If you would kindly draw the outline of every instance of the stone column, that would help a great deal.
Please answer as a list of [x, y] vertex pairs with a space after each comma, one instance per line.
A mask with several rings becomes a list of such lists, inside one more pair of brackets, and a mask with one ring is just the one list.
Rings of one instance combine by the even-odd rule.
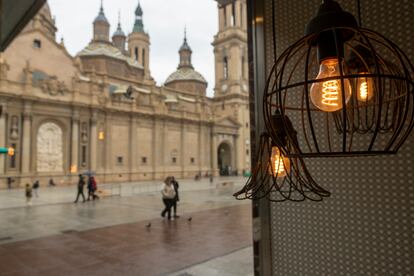
[[242, 18], [241, 7], [241, 3], [240, 1], [236, 1], [234, 2], [235, 8], [235, 13], [236, 19], [235, 17], [236, 26], [241, 27], [242, 25]]
[[72, 133], [71, 142], [71, 161], [70, 165], [71, 173], [75, 174], [77, 173], [79, 168], [78, 167], [79, 164], [78, 160], [79, 144], [79, 114], [78, 110], [73, 112], [72, 121], [72, 126], [71, 135]]
[[181, 139], [180, 150], [181, 154], [180, 155], [180, 163], [181, 173], [181, 177], [185, 177], [186, 152], [185, 147], [186, 147], [187, 129], [186, 125], [184, 121], [181, 121]]
[[217, 162], [217, 142], [217, 138], [212, 132], [211, 137], [211, 141], [212, 141], [211, 145], [212, 149], [211, 148], [212, 155], [211, 166], [213, 175], [216, 176], [218, 171]]
[[232, 6], [233, 5], [229, 4], [225, 6], [225, 14], [226, 18], [227, 26], [232, 26]]
[[239, 174], [241, 167], [240, 169], [239, 158], [239, 152], [240, 148], [238, 143], [238, 139], [239, 140], [237, 135], [234, 135], [233, 138], [233, 153], [232, 155], [234, 156], [233, 169], [237, 171], [237, 174]]
[[22, 147], [22, 153], [21, 157], [22, 165], [22, 173], [25, 174], [29, 174], [30, 172], [30, 162], [32, 157], [31, 152], [31, 142], [32, 138], [31, 121], [31, 105], [26, 103], [24, 107], [23, 120], [23, 133], [22, 138], [23, 136]]
[[164, 164], [163, 159], [164, 161], [164, 145], [163, 140], [165, 135], [163, 133], [163, 123], [161, 118], [155, 116], [154, 121], [153, 133], [152, 154], [152, 163], [153, 169], [154, 179], [158, 179], [160, 178], [162, 173], [161, 171], [162, 167]]
[[[4, 105], [2, 106], [0, 106], [1, 109], [2, 107], [2, 112], [0, 115], [0, 147], [6, 147], [6, 132], [7, 134], [6, 125], [6, 106]], [[6, 155], [4, 154], [0, 154], [0, 174], [3, 175], [5, 174], [6, 162]]]
[[204, 154], [203, 147], [205, 138], [203, 134], [203, 127], [201, 123], [199, 123], [198, 140], [198, 153], [196, 157], [196, 163], [198, 163], [199, 172], [200, 171], [201, 171], [203, 175], [206, 172], [202, 172], [203, 166]]
[[92, 171], [96, 171], [97, 169], [97, 150], [98, 142], [97, 117], [97, 113], [93, 112], [91, 119], [91, 123], [90, 142], [90, 170]]
[[129, 180], [135, 180], [134, 175], [137, 170], [137, 132], [136, 119], [133, 114], [132, 114], [130, 118], [130, 133], [129, 142], [130, 146], [129, 157], [129, 168], [131, 179]]
[[225, 8], [219, 8], [219, 29], [220, 31], [224, 29], [225, 27]]
[[112, 146], [111, 148], [112, 142], [112, 131], [111, 127], [112, 123], [111, 114], [106, 114], [105, 131], [105, 136], [104, 153], [105, 163], [104, 161], [105, 172], [106, 174], [111, 173], [112, 173], [112, 167], [113, 162], [112, 157], [113, 159], [112, 152]]

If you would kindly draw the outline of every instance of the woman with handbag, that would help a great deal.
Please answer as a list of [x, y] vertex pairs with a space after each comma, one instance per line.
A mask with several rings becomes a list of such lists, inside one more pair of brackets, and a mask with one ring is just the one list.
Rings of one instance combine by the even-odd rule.
[[171, 207], [173, 206], [176, 194], [176, 192], [173, 185], [172, 186], [172, 181], [171, 177], [167, 177], [164, 182], [161, 189], [162, 199], [165, 206], [164, 210], [161, 212], [161, 216], [164, 218], [167, 213], [167, 216], [168, 220], [171, 220]]

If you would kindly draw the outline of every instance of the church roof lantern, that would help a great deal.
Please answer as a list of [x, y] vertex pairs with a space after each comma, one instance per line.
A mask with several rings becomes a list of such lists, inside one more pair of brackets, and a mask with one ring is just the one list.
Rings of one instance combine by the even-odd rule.
[[97, 17], [95, 18], [94, 23], [102, 22], [103, 23], [107, 23], [109, 26], [109, 22], [106, 17], [104, 13], [103, 5], [103, 1], [101, 0], [101, 5], [99, 13]]
[[207, 84], [207, 82], [203, 76], [198, 72], [194, 68], [191, 61], [192, 51], [188, 43], [187, 38], [186, 30], [185, 28], [184, 37], [184, 41], [179, 51], [180, 58], [180, 62], [177, 70], [170, 75], [164, 83], [167, 84], [178, 81], [197, 81], [202, 83]]
[[120, 21], [121, 21], [120, 18], [120, 14], [119, 12], [118, 19], [118, 23], [117, 28], [113, 35], [113, 37], [126, 37], [126, 36], [122, 29]]

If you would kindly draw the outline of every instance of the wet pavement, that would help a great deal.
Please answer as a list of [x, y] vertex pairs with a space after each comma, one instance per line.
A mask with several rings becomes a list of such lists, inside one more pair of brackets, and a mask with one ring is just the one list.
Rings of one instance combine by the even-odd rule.
[[76, 187], [60, 187], [42, 188], [39, 192], [40, 197], [33, 200], [33, 206], [26, 206], [22, 190], [0, 190], [0, 275], [171, 275], [252, 275], [245, 267], [252, 268], [251, 259], [251, 219], [249, 202], [237, 201], [231, 197], [232, 192], [242, 185], [245, 179], [241, 178], [217, 178], [212, 185], [206, 180], [199, 181], [181, 180], [179, 212], [181, 217], [172, 222], [160, 218], [162, 204], [158, 190], [160, 183], [156, 182], [135, 183], [122, 185], [112, 184], [101, 187], [107, 196], [97, 201], [73, 204]]

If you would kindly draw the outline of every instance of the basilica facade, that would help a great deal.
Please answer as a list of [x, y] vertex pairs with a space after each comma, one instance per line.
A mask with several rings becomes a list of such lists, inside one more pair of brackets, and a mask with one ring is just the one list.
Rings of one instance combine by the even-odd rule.
[[198, 174], [240, 174], [250, 171], [250, 137], [248, 93], [246, 11], [245, 0], [224, 1], [218, 0], [219, 29], [212, 44], [214, 48], [216, 78], [213, 98], [206, 96], [207, 83], [202, 74], [196, 71], [191, 62], [193, 52], [186, 36], [179, 50], [179, 62], [177, 70], [170, 75], [162, 86], [157, 86], [151, 75], [150, 35], [144, 30], [143, 11], [139, 3], [135, 13], [136, 17], [131, 33], [125, 34], [119, 22], [111, 37], [109, 24], [102, 6], [93, 23], [93, 38], [75, 57], [67, 52], [63, 41], [57, 43], [55, 35], [57, 30], [47, 3], [0, 57], [0, 145], [15, 148], [15, 156], [0, 155], [0, 188], [6, 187], [7, 176], [15, 179], [14, 186], [21, 186], [36, 179], [45, 185], [51, 177], [59, 184], [75, 183], [78, 173], [93, 173], [101, 183], [161, 179], [168, 175], [184, 178], [193, 177]]

